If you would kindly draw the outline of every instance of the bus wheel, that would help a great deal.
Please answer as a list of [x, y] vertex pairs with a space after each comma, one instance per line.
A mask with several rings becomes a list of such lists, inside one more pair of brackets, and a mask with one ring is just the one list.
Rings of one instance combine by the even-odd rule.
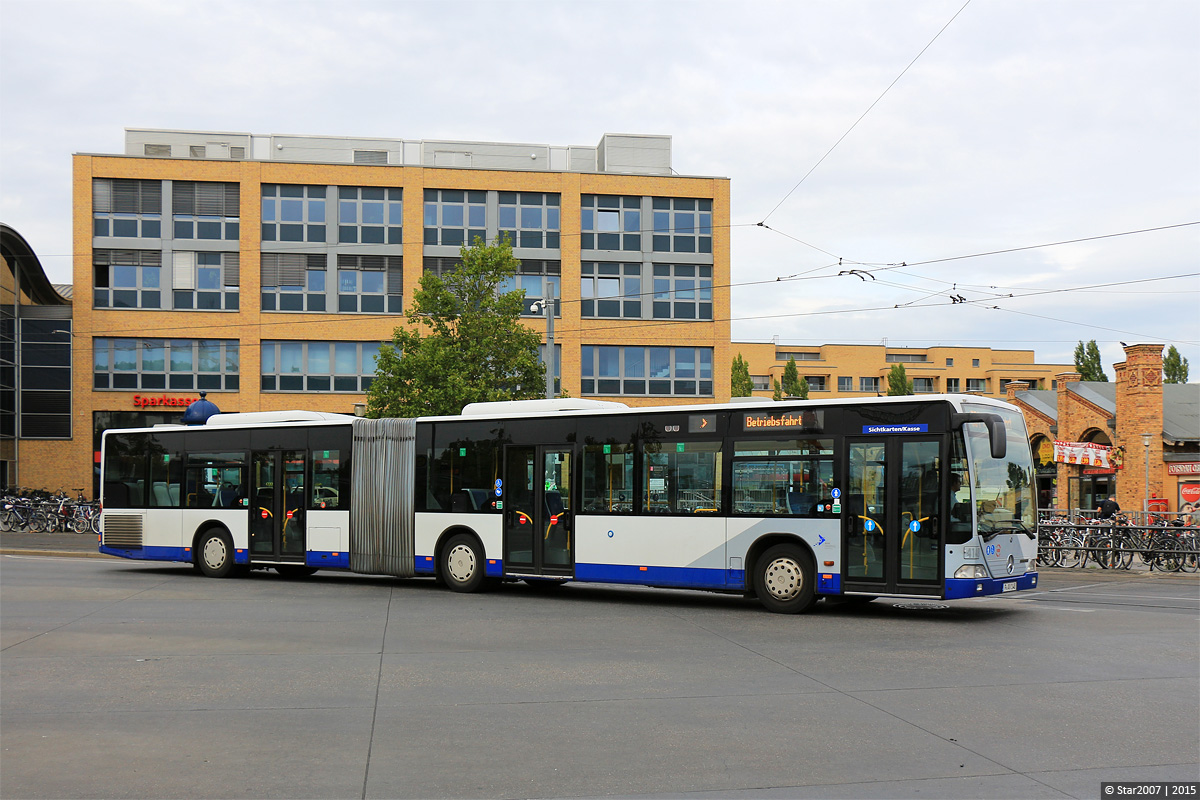
[[316, 573], [318, 568], [300, 565], [277, 565], [274, 568], [281, 577], [289, 579], [308, 577]]
[[755, 591], [761, 603], [767, 610], [777, 613], [798, 613], [809, 610], [815, 603], [814, 568], [808, 554], [794, 545], [780, 544], [770, 548], [757, 560], [755, 580]]
[[440, 572], [450, 590], [458, 592], [476, 592], [483, 588], [485, 583], [485, 564], [480, 545], [474, 537], [467, 534], [457, 534], [447, 542], [443, 551]]
[[225, 531], [213, 528], [206, 531], [201, 535], [196, 552], [197, 565], [205, 576], [215, 578], [224, 578], [230, 575], [234, 566], [234, 551], [231, 539]]

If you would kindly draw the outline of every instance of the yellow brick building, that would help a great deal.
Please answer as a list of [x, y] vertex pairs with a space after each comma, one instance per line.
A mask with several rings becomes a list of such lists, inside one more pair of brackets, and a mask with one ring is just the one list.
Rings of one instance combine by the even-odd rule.
[[739, 353], [748, 363], [756, 396], [772, 396], [775, 381], [780, 381], [790, 357], [795, 360], [799, 376], [809, 382], [810, 398], [837, 397], [866, 397], [888, 394], [888, 373], [897, 363], [904, 366], [907, 378], [913, 381], [915, 393], [974, 393], [1000, 398], [1005, 397], [1005, 385], [1012, 381], [1023, 381], [1033, 389], [1053, 389], [1055, 374], [1075, 369], [1073, 364], [1038, 364], [1032, 350], [995, 350], [984, 347], [950, 347], [906, 348], [884, 345], [828, 344], [817, 346], [804, 346], [767, 343], [734, 342], [731, 346], [731, 358]]
[[105, 428], [174, 421], [202, 389], [225, 413], [297, 408], [348, 413], [365, 400], [379, 343], [389, 341], [425, 271], [452, 269], [463, 243], [508, 233], [523, 267], [515, 285], [527, 291], [527, 325], [542, 333], [547, 326], [534, 301], [553, 299], [561, 389], [569, 394], [641, 405], [723, 401], [729, 398], [729, 179], [677, 176], [671, 165], [671, 137], [606, 134], [595, 147], [127, 129], [124, 155], [76, 154], [73, 165], [74, 300], [72, 437], [54, 447], [59, 456], [22, 466], [27, 485], [91, 486], [100, 433]]

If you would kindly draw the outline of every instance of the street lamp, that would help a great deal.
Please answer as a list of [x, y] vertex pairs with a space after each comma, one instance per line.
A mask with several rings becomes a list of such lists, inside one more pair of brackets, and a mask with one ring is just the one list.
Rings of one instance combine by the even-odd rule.
[[553, 298], [543, 298], [532, 303], [530, 307], [534, 313], [544, 313], [546, 318], [546, 354], [544, 360], [546, 370], [545, 399], [553, 399], [555, 395], [554, 388], [554, 317], [555, 303]]
[[1149, 506], [1149, 486], [1150, 464], [1150, 447], [1153, 435], [1150, 432], [1141, 434], [1144, 446], [1145, 454], [1145, 480], [1143, 506], [1143, 512], [1148, 514]]

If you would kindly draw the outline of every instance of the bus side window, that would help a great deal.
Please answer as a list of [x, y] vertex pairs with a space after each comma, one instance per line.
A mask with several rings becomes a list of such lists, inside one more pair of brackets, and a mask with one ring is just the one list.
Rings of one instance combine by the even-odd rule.
[[628, 444], [588, 444], [583, 447], [583, 487], [581, 512], [605, 514], [633, 513], [633, 447]]

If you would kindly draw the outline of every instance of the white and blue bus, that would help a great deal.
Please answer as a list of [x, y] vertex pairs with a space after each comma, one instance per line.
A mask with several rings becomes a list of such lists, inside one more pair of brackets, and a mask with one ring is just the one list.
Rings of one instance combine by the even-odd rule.
[[219, 414], [200, 425], [106, 431], [103, 438], [101, 552], [130, 559], [185, 562], [214, 578], [261, 568], [301, 576], [323, 568], [403, 577], [432, 576], [456, 591], [472, 592], [506, 580], [547, 587], [570, 581], [685, 588], [753, 595], [771, 612], [807, 611], [817, 599], [966, 598], [1031, 589], [1037, 585], [1033, 463], [1021, 412], [1005, 402], [974, 396], [936, 396], [631, 408], [618, 403], [572, 399], [472, 404], [459, 416], [379, 420], [305, 411]]

